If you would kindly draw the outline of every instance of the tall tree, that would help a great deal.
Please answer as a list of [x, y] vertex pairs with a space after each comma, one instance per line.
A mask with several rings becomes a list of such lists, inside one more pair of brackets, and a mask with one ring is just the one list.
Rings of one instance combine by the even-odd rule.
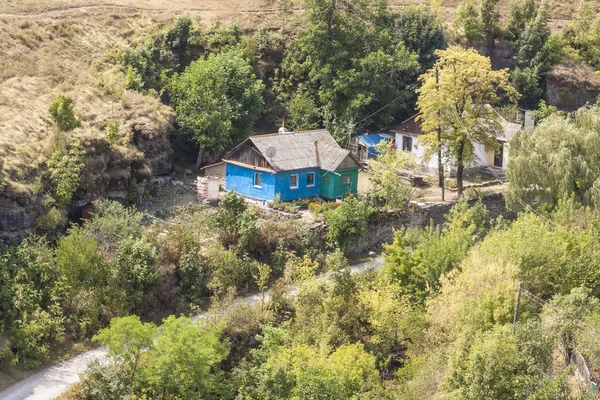
[[[459, 197], [462, 193], [464, 167], [476, 157], [474, 150], [474, 141], [492, 148], [497, 148], [496, 134], [500, 132], [499, 115], [489, 106], [499, 102], [503, 97], [514, 98], [517, 94], [508, 81], [508, 72], [505, 70], [493, 71], [489, 58], [482, 56], [472, 49], [467, 50], [454, 46], [446, 50], [439, 50], [435, 53], [439, 58], [434, 67], [421, 76], [422, 87], [418, 90], [419, 96], [417, 103], [424, 130], [428, 133], [422, 139], [430, 154], [440, 146], [444, 148], [447, 156], [453, 160], [456, 166], [457, 185]], [[442, 132], [438, 141], [438, 129]]]
[[[327, 127], [340, 142], [346, 141], [350, 133], [371, 126], [384, 126], [390, 124], [396, 116], [409, 108], [413, 100], [412, 94], [407, 88], [407, 84], [413, 81], [419, 70], [418, 56], [407, 48], [395, 32], [395, 19], [399, 16], [388, 10], [386, 0], [305, 0], [304, 28], [298, 32], [297, 46], [287, 47], [276, 88], [282, 101], [288, 107], [296, 125], [314, 127], [314, 116], [318, 115], [319, 124]], [[310, 117], [300, 119], [299, 110]]]
[[171, 102], [177, 113], [177, 123], [181, 132], [192, 137], [199, 147], [199, 151], [196, 168], [200, 166], [204, 150], [217, 150], [235, 145], [250, 135], [263, 106], [262, 94], [264, 87], [263, 83], [253, 74], [252, 69], [239, 50], [233, 49], [225, 52], [214, 54], [194, 62], [181, 74], [175, 74], [168, 86]]
[[[554, 114], [544, 119], [532, 133], [517, 134], [510, 142], [511, 154], [507, 174], [511, 191], [530, 204], [556, 206], [561, 198], [572, 195], [576, 201], [583, 205], [600, 204], [600, 154], [600, 138], [597, 132], [599, 108], [597, 107], [579, 109], [574, 120]], [[510, 195], [508, 204], [517, 205], [514, 198]]]

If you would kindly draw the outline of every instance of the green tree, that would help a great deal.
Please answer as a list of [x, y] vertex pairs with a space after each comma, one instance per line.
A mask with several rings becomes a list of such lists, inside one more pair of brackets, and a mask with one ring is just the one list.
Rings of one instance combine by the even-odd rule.
[[480, 0], [477, 4], [470, 0], [460, 3], [454, 21], [454, 27], [458, 37], [462, 41], [469, 47], [478, 47], [482, 45], [490, 48], [494, 46], [494, 41], [499, 32], [499, 14], [495, 9], [498, 0]]
[[111, 249], [116, 248], [123, 241], [127, 239], [136, 239], [141, 237], [143, 230], [142, 221], [144, 214], [132, 207], [126, 207], [117, 201], [102, 199], [94, 203], [93, 217], [84, 221], [83, 226], [84, 230], [96, 239], [99, 245], [103, 249]]
[[325, 212], [324, 216], [327, 227], [327, 232], [326, 236], [328, 245], [333, 248], [339, 247], [344, 251], [359, 243], [367, 232], [370, 215], [372, 211], [366, 202], [361, 201], [354, 197], [346, 197], [340, 206], [332, 210]]
[[141, 391], [144, 387], [153, 398], [191, 398], [201, 395], [206, 398], [218, 398], [219, 394], [215, 393], [220, 363], [227, 357], [229, 350], [227, 343], [221, 339], [223, 328], [219, 326], [200, 326], [194, 323], [188, 318], [170, 316], [164, 320], [158, 331], [153, 344], [142, 356], [140, 376], [142, 378], [136, 388]]
[[394, 33], [398, 41], [402, 41], [410, 52], [416, 53], [420, 59], [418, 59], [422, 73], [432, 67], [435, 61], [435, 51], [439, 49], [445, 49], [447, 46], [447, 41], [446, 34], [440, 20], [430, 13], [423, 7], [416, 7], [412, 6], [404, 10], [395, 18]]
[[118, 249], [116, 257], [113, 261], [114, 277], [113, 276], [115, 286], [121, 288], [125, 297], [123, 299], [127, 306], [126, 311], [138, 311], [144, 308], [146, 301], [151, 297], [160, 276], [156, 250], [153, 246], [141, 239], [130, 239], [123, 242]]
[[82, 146], [78, 140], [74, 140], [70, 145], [68, 151], [65, 149], [60, 149], [54, 152], [47, 164], [53, 188], [53, 199], [57, 207], [61, 208], [65, 206], [70, 202], [73, 195], [79, 187], [81, 183], [81, 179], [80, 174], [85, 165], [83, 161], [85, 153]]
[[[395, 36], [394, 19], [398, 16], [388, 11], [386, 1], [350, 0], [305, 0], [306, 9], [296, 44], [287, 47], [276, 86], [279, 97], [289, 111], [295, 124], [299, 126], [308, 126], [306, 122], [314, 123], [314, 114], [319, 114], [319, 124], [325, 126], [340, 143], [347, 141], [350, 134], [370, 126], [383, 126], [391, 124], [402, 113], [407, 112], [413, 99], [411, 92], [407, 88], [407, 84], [412, 81], [420, 68], [417, 55], [408, 50], [400, 38]], [[304, 117], [299, 113], [300, 108], [306, 110], [308, 115]], [[302, 89], [298, 95], [298, 86]]]
[[54, 100], [48, 110], [60, 130], [64, 132], [70, 131], [81, 126], [81, 122], [76, 117], [74, 113], [73, 99], [63, 94], [57, 94]]
[[544, 94], [544, 83], [543, 76], [557, 60], [555, 50], [553, 50], [550, 32], [548, 25], [548, 2], [543, 0], [534, 17], [527, 22], [524, 29], [520, 34], [515, 45], [515, 68], [511, 75], [513, 85], [522, 96], [521, 101], [521, 106], [529, 108], [534, 108], [538, 103]]
[[369, 160], [369, 166], [372, 172], [369, 178], [373, 186], [371, 194], [377, 204], [389, 209], [406, 209], [412, 196], [412, 187], [405, 181], [401, 177], [400, 170], [417, 170], [417, 163], [408, 155], [403, 152], [397, 151], [391, 143], [381, 143], [377, 148], [378, 155], [377, 159]]
[[577, 202], [584, 205], [595, 204], [596, 194], [600, 188], [600, 178], [597, 172], [600, 167], [600, 138], [593, 128], [584, 126], [587, 115], [597, 114], [597, 107], [589, 109], [580, 109], [575, 121], [558, 115], [549, 116], [536, 126], [533, 133], [518, 134], [510, 141], [511, 153], [507, 174], [514, 196], [510, 196], [506, 199], [511, 207], [520, 208], [516, 196], [529, 204], [539, 206], [545, 203], [551, 207], [555, 207], [561, 198], [572, 195]]
[[128, 317], [113, 318], [108, 327], [101, 330], [94, 336], [92, 340], [100, 344], [109, 348], [109, 356], [118, 364], [120, 369], [130, 374], [130, 387], [132, 388], [136, 378], [137, 368], [143, 352], [152, 346], [158, 328], [152, 323], [143, 323], [138, 316], [126, 316]]
[[[463, 187], [463, 171], [468, 162], [476, 158], [474, 143], [479, 143], [495, 149], [497, 145], [496, 136], [501, 130], [498, 114], [489, 106], [496, 104], [505, 96], [511, 98], [517, 95], [508, 82], [508, 74], [506, 70], [493, 71], [489, 58], [479, 55], [474, 49], [464, 50], [458, 47], [451, 47], [447, 50], [435, 52], [440, 57], [434, 67], [420, 77], [423, 86], [418, 90], [419, 98], [417, 103], [421, 116], [423, 128], [427, 133], [423, 137], [422, 142], [428, 149], [428, 154], [432, 154], [441, 145], [456, 165], [458, 196], [462, 195]], [[441, 132], [441, 140], [438, 142], [438, 128]]]
[[535, 2], [532, 0], [526, 0], [522, 4], [516, 1], [512, 2], [510, 7], [508, 23], [504, 30], [504, 36], [510, 40], [515, 41], [519, 38], [520, 35], [535, 16], [536, 14]]
[[200, 166], [204, 149], [219, 150], [237, 144], [250, 135], [263, 106], [262, 94], [264, 89], [263, 83], [255, 77], [251, 67], [243, 57], [239, 50], [232, 49], [221, 53], [210, 55], [206, 58], [195, 61], [181, 74], [175, 74], [167, 87], [171, 102], [177, 113], [177, 123], [181, 132], [193, 138], [200, 148], [196, 168]]

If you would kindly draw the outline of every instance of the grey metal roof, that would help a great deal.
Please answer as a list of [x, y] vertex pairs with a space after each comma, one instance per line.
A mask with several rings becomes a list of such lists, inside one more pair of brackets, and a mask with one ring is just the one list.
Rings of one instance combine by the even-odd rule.
[[[350, 151], [340, 148], [328, 131], [324, 130], [313, 130], [311, 131], [301, 131], [290, 133], [259, 135], [250, 137], [249, 139], [257, 150], [263, 155], [275, 171], [295, 170], [309, 168], [320, 168], [333, 171], [344, 159]], [[269, 147], [275, 148], [276, 152], [275, 156], [271, 158], [266, 157], [266, 152]]]

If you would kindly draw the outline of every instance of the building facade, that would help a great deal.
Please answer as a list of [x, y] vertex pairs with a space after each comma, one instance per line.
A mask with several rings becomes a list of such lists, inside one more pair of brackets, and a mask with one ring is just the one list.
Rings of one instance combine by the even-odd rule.
[[359, 164], [349, 151], [341, 148], [326, 130], [314, 130], [316, 131], [284, 132], [273, 134], [252, 136], [228, 153], [223, 160], [226, 166], [225, 179], [225, 189], [255, 199], [273, 201], [277, 195], [283, 201], [320, 196], [327, 199], [334, 199], [357, 191]]

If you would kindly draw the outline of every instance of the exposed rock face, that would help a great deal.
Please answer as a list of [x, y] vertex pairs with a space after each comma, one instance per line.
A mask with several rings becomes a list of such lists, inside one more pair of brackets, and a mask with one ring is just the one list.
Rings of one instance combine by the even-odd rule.
[[[109, 146], [105, 138], [100, 135], [90, 137], [86, 136], [81, 139], [86, 152], [84, 169], [81, 176], [82, 180], [81, 186], [72, 199], [72, 207], [78, 208], [98, 198], [109, 198], [123, 200], [127, 199], [128, 187], [133, 177], [142, 186], [149, 185], [152, 177], [171, 174], [173, 167], [173, 154], [168, 137], [174, 118], [173, 112], [164, 107], [162, 116], [156, 118], [151, 115], [134, 118], [125, 125], [123, 130], [128, 134], [131, 145], [124, 146], [120, 145]], [[37, 217], [47, 212], [42, 194], [35, 194], [30, 190], [25, 190], [19, 193], [14, 190], [6, 190], [0, 194], [0, 239], [24, 237], [34, 226]]]
[[562, 64], [554, 67], [547, 75], [547, 93], [548, 103], [566, 111], [573, 111], [583, 106], [587, 103], [592, 104], [596, 102], [600, 93], [600, 75], [596, 74], [592, 67], [582, 64], [574, 63], [567, 65]]

